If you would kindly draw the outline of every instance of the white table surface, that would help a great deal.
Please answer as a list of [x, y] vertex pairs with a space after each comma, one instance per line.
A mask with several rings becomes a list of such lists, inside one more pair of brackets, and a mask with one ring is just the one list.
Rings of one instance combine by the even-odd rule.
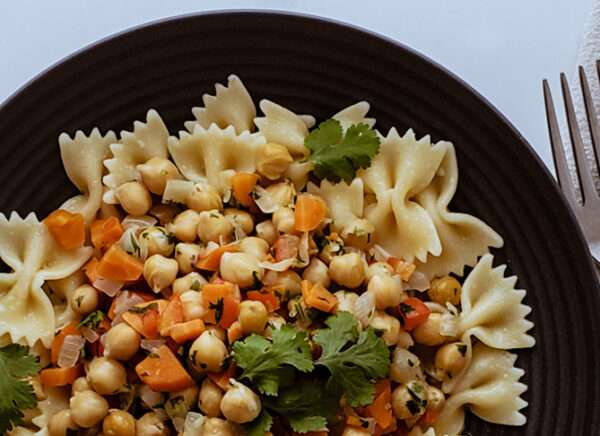
[[29, 80], [65, 56], [97, 40], [136, 25], [166, 17], [187, 13], [221, 9], [268, 9], [300, 12], [323, 16], [357, 25], [395, 39], [421, 52], [454, 72], [491, 101], [520, 131], [550, 168], [552, 164], [544, 111], [541, 82], [543, 78], [549, 78], [553, 89], [558, 93], [558, 75], [562, 70], [572, 77], [590, 0], [549, 1], [545, 0], [388, 0], [266, 0], [244, 1], [229, 0], [175, 1], [141, 0], [104, 0], [95, 2], [79, 0], [0, 0], [0, 103], [6, 99]]

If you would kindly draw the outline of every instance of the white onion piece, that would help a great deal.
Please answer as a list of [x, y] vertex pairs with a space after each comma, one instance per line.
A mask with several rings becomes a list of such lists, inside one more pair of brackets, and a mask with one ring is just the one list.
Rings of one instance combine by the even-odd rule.
[[441, 314], [448, 312], [447, 308], [438, 303], [432, 302], [424, 302], [424, 303], [432, 312], [439, 313], [443, 313]]
[[184, 418], [180, 416], [176, 416], [176, 417], [171, 418], [171, 421], [173, 426], [179, 434], [182, 431], [185, 424], [185, 420]]
[[135, 228], [145, 228], [150, 227], [156, 224], [157, 222], [156, 218], [148, 215], [138, 216], [134, 216], [128, 215], [122, 220], [121, 224], [124, 229]]
[[128, 389], [123, 392], [119, 393], [120, 409], [114, 409], [117, 410], [128, 410], [133, 403], [134, 399], [135, 399], [134, 390], [132, 389]]
[[287, 270], [294, 264], [295, 260], [294, 258], [290, 258], [274, 263], [264, 261], [258, 263], [258, 266], [265, 269], [278, 272], [282, 272]]
[[387, 260], [391, 257], [392, 257], [390, 253], [377, 244], [374, 244], [372, 248], [370, 249], [370, 253], [376, 261], [381, 262], [387, 262]]
[[164, 399], [162, 393], [153, 390], [145, 384], [141, 384], [139, 387], [139, 396], [143, 403], [144, 403], [150, 408], [155, 410], [155, 411], [162, 407]]
[[375, 311], [375, 298], [372, 292], [365, 292], [359, 296], [354, 305], [355, 309], [355, 314], [356, 318], [360, 321], [363, 327], [367, 327], [370, 323], [374, 315]]
[[176, 407], [171, 404], [167, 403], [165, 405], [165, 410], [171, 421], [178, 433], [182, 431], [185, 421], [185, 417], [178, 415], [181, 413], [182, 416], [185, 413], [186, 416], [189, 409], [185, 401], [181, 401]]
[[280, 207], [278, 203], [274, 200], [270, 192], [257, 184], [254, 189], [257, 195], [254, 200], [256, 204], [263, 213], [267, 214], [271, 214], [275, 212]]
[[95, 288], [103, 292], [110, 297], [114, 297], [123, 286], [125, 282], [119, 281], [114, 281], [106, 279], [102, 277], [98, 276], [94, 282], [93, 285]]
[[142, 339], [140, 345], [141, 348], [150, 352], [153, 352], [159, 348], [166, 343], [166, 341], [162, 339]]
[[305, 267], [309, 264], [310, 260], [309, 247], [309, 236], [308, 232], [304, 232], [300, 238], [298, 246], [298, 255], [294, 262], [294, 266], [299, 267]]
[[444, 313], [442, 316], [439, 329], [439, 333], [443, 336], [447, 336], [456, 337], [458, 330], [458, 325], [457, 318], [451, 313]]
[[164, 192], [162, 198], [162, 203], [164, 204], [176, 202], [175, 203], [185, 204], [188, 193], [194, 189], [194, 182], [183, 180], [173, 179], [167, 180]]
[[116, 297], [114, 310], [115, 314], [120, 315], [129, 310], [129, 309], [137, 304], [144, 302], [144, 300], [136, 294], [132, 292], [128, 291], [124, 291]]
[[118, 243], [121, 248], [128, 253], [145, 262], [148, 254], [147, 249], [147, 244], [140, 245], [137, 235], [139, 228], [135, 227], [129, 227], [123, 234]]
[[231, 198], [232, 192], [232, 185], [231, 181], [232, 177], [236, 174], [236, 170], [231, 169], [221, 171], [218, 175], [219, 185], [217, 188], [223, 197], [223, 202], [228, 203]]
[[207, 256], [215, 250], [221, 246], [217, 243], [213, 241], [210, 241], [204, 246], [201, 245], [201, 248], [199, 254], [199, 258], [203, 258]]
[[84, 338], [80, 335], [67, 335], [64, 340], [59, 352], [58, 361], [58, 366], [62, 368], [69, 368], [74, 367], [78, 360], [79, 360], [81, 349], [84, 346], [85, 342]]
[[165, 410], [164, 408], [157, 408], [152, 410], [155, 412], [157, 418], [163, 421], [165, 421], [169, 419], [168, 415]]
[[84, 337], [86, 341], [92, 343], [96, 342], [99, 338], [100, 337], [97, 332], [96, 332], [92, 329], [88, 327], [83, 327], [81, 330]]
[[407, 289], [416, 290], [421, 292], [426, 290], [430, 288], [430, 282], [426, 275], [416, 269], [411, 276], [407, 283], [408, 287]]
[[182, 436], [203, 436], [203, 426], [206, 419], [206, 416], [196, 412], [188, 412], [186, 416], [183, 428]]

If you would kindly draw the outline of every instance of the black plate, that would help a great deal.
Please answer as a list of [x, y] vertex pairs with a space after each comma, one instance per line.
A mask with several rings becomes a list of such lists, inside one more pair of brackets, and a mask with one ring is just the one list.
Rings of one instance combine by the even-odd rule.
[[519, 276], [518, 286], [529, 290], [526, 301], [532, 307], [536, 348], [519, 352], [518, 365], [526, 370], [528, 425], [518, 428], [494, 426], [469, 415], [466, 429], [473, 435], [600, 435], [600, 380], [599, 373], [600, 289], [584, 241], [574, 219], [547, 170], [523, 138], [497, 110], [454, 75], [419, 54], [395, 42], [364, 31], [322, 19], [275, 13], [238, 12], [195, 15], [163, 21], [119, 34], [79, 52], [40, 75], [0, 107], [0, 211], [18, 210], [22, 215], [34, 209], [41, 218], [75, 192], [61, 166], [56, 137], [64, 130], [72, 135], [76, 129], [130, 129], [133, 120], [142, 118], [149, 107], [157, 109], [174, 135], [191, 116], [190, 107], [201, 104], [202, 93], [212, 92], [215, 81], [223, 82], [231, 72], [240, 76], [255, 99], [266, 97], [295, 110], [324, 118], [359, 100], [369, 100], [380, 129], [397, 126], [399, 131], [412, 126], [419, 136], [430, 133], [434, 140], [447, 139], [456, 144], [460, 174], [459, 187], [452, 208], [472, 213], [486, 221], [505, 238], [505, 247], [495, 252], [496, 264], [508, 263], [508, 272]]

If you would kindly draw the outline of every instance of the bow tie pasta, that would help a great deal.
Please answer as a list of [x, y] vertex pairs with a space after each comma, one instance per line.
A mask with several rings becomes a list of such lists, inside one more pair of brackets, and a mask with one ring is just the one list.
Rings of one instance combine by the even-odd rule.
[[[148, 110], [145, 122], [135, 121], [131, 132], [61, 135], [58, 142], [66, 173], [82, 194], [70, 199], [40, 223], [35, 216], [0, 215], [0, 257], [11, 270], [0, 274], [0, 362], [9, 361], [6, 371], [0, 364], [0, 385], [7, 385], [8, 404], [0, 401], [0, 431], [15, 435], [69, 434], [79, 428], [106, 434], [218, 434], [223, 436], [304, 434], [452, 436], [462, 433], [466, 408], [485, 421], [507, 425], [524, 424], [522, 371], [514, 366], [516, 356], [505, 350], [535, 346], [523, 290], [515, 289], [516, 277], [504, 278], [505, 266], [495, 266], [488, 247], [501, 247], [503, 239], [480, 219], [448, 209], [459, 180], [454, 146], [445, 140], [434, 143], [410, 130], [401, 136], [394, 127], [385, 135], [375, 130], [367, 102], [352, 104], [316, 126], [313, 115], [301, 115], [263, 98], [257, 107], [239, 77], [230, 75], [226, 86], [217, 83], [214, 95], [203, 94], [203, 106], [191, 109], [195, 118], [173, 137], [156, 110]], [[30, 365], [25, 380], [12, 361]], [[39, 358], [41, 369], [25, 347]], [[474, 269], [463, 277], [466, 265]]]

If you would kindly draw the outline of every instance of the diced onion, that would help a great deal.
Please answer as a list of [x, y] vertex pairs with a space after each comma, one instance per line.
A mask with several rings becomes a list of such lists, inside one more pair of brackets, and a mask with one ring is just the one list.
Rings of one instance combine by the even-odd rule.
[[[139, 387], [139, 396], [143, 403], [145, 403], [148, 407], [157, 411], [163, 404], [163, 393], [159, 392], [153, 390], [145, 384], [141, 384]], [[164, 409], [159, 409], [163, 410], [164, 413]]]
[[137, 233], [139, 229], [138, 227], [130, 227], [124, 232], [119, 241], [119, 245], [123, 250], [141, 260], [145, 261], [148, 255], [147, 248], [145, 244], [141, 245], [137, 236]]
[[354, 305], [356, 318], [360, 321], [363, 327], [367, 327], [370, 323], [374, 315], [375, 311], [375, 298], [372, 292], [367, 291], [358, 297]]
[[217, 243], [213, 241], [210, 241], [204, 246], [201, 245], [200, 253], [199, 254], [199, 258], [203, 258], [207, 256], [215, 250], [221, 246]]
[[203, 436], [203, 426], [206, 419], [205, 415], [195, 412], [188, 412], [186, 416], [183, 428], [182, 436]]
[[94, 282], [93, 285], [95, 288], [103, 292], [110, 297], [114, 297], [123, 286], [125, 282], [119, 281], [115, 281], [106, 279], [102, 277], [98, 276]]
[[80, 335], [67, 335], [64, 340], [59, 352], [58, 361], [58, 366], [62, 368], [69, 368], [74, 367], [78, 360], [79, 360], [81, 349], [84, 346], [85, 342], [84, 338]]
[[294, 258], [290, 258], [274, 263], [264, 261], [258, 263], [258, 266], [265, 269], [278, 272], [282, 272], [287, 270], [294, 264], [295, 260]]
[[298, 255], [296, 259], [294, 259], [294, 266], [299, 267], [305, 267], [309, 264], [310, 260], [309, 245], [309, 236], [308, 232], [304, 232], [300, 238], [298, 246]]
[[167, 414], [164, 408], [157, 408], [152, 410], [155, 412], [157, 418], [163, 421], [165, 421], [169, 419]]
[[150, 227], [156, 224], [157, 222], [156, 218], [148, 215], [140, 216], [139, 217], [135, 216], [128, 215], [122, 220], [121, 224], [124, 229], [135, 228], [145, 228]]
[[173, 202], [178, 203], [185, 204], [188, 193], [194, 189], [194, 182], [183, 180], [171, 179], [167, 181], [164, 192], [162, 198], [162, 203], [171, 203]]
[[136, 294], [128, 291], [124, 291], [116, 297], [114, 311], [116, 315], [111, 324], [113, 326], [118, 324], [123, 321], [122, 315], [132, 307], [140, 303], [144, 302], [144, 300]]
[[407, 283], [407, 289], [420, 291], [424, 291], [430, 288], [430, 282], [425, 274], [417, 270], [415, 270]]
[[452, 314], [448, 312], [442, 315], [439, 329], [439, 333], [444, 336], [449, 336], [454, 337], [457, 335], [458, 329], [457, 321], [457, 317]]
[[92, 329], [88, 327], [83, 327], [81, 330], [84, 337], [86, 341], [92, 343], [96, 342], [99, 338], [100, 337], [97, 332], [96, 332]]
[[166, 341], [162, 339], [142, 339], [140, 344], [141, 348], [150, 352], [153, 352], [159, 348], [166, 343]]
[[254, 190], [257, 195], [254, 200], [256, 204], [263, 213], [267, 214], [271, 214], [275, 212], [280, 206], [273, 198], [270, 192], [257, 184], [254, 189]]

